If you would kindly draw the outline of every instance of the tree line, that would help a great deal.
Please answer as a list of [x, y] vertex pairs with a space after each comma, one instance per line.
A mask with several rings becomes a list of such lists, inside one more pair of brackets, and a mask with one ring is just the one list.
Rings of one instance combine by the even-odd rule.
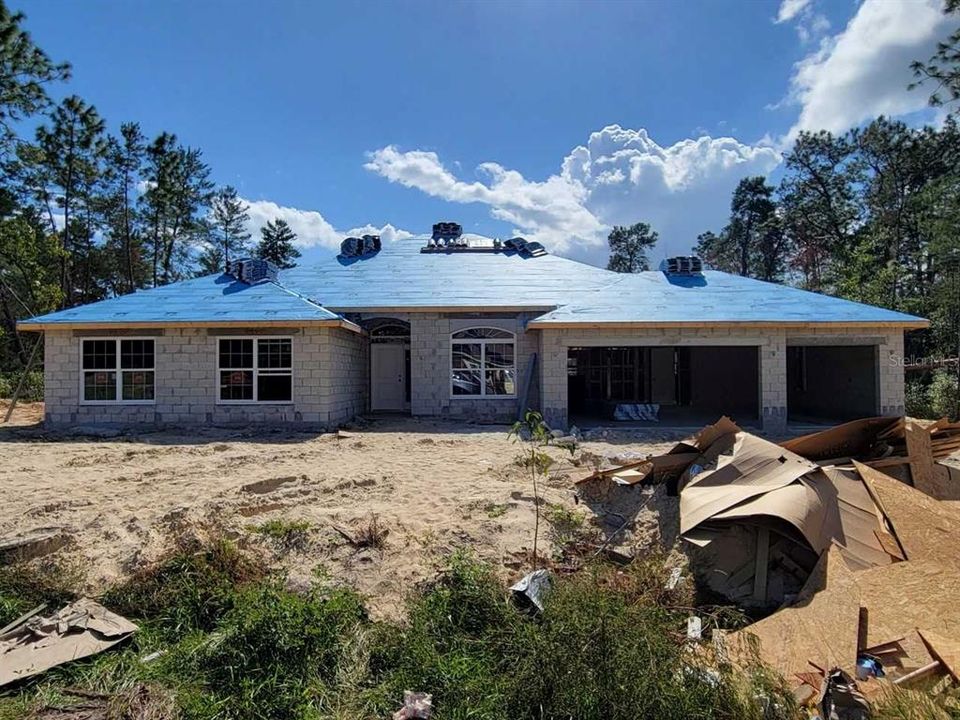
[[73, 94], [55, 103], [49, 96], [50, 87], [70, 80], [70, 64], [53, 61], [23, 30], [24, 14], [13, 12], [0, 0], [0, 369], [25, 363], [28, 351], [15, 329], [17, 319], [165, 284], [193, 276], [221, 272], [230, 258], [254, 254], [289, 268], [299, 256], [295, 234], [283, 219], [277, 218], [263, 227], [258, 245], [250, 247], [248, 207], [232, 186], [217, 187], [201, 150], [181, 142], [175, 133], [163, 132], [148, 138], [137, 122], [124, 122], [114, 134], [94, 105]]
[[[775, 186], [763, 176], [743, 178], [732, 193], [729, 217], [724, 227], [700, 233], [691, 251], [714, 269], [771, 282], [782, 283], [930, 318], [931, 328], [908, 334], [906, 356], [921, 358], [956, 358], [960, 352], [960, 125], [956, 106], [960, 98], [960, 29], [939, 44], [933, 58], [912, 64], [918, 85], [933, 86], [929, 104], [950, 110], [940, 127], [914, 127], [882, 117], [845, 133], [801, 132], [783, 160], [780, 180]], [[918, 413], [956, 415], [957, 370], [911, 374], [908, 378], [908, 405]], [[613, 229], [608, 238], [611, 253], [608, 269], [625, 273], [649, 269], [647, 253], [657, 242], [659, 234], [644, 222]], [[945, 12], [960, 14], [960, 0], [948, 0]]]

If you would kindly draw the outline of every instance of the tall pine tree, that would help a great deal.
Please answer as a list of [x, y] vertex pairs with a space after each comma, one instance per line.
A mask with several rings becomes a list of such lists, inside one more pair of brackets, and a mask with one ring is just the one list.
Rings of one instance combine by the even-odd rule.
[[214, 195], [208, 222], [211, 234], [209, 245], [200, 257], [200, 263], [203, 271], [208, 274], [223, 271], [230, 261], [248, 253], [247, 244], [251, 234], [246, 230], [249, 220], [248, 205], [240, 198], [236, 189], [231, 186], [224, 186]]
[[654, 247], [659, 237], [657, 232], [646, 223], [637, 223], [630, 226], [615, 226], [608, 236], [608, 242], [610, 253], [607, 269], [615, 272], [626, 273], [632, 273], [644, 271], [649, 269], [649, 263], [646, 252]]
[[270, 262], [283, 269], [290, 268], [296, 264], [295, 260], [301, 256], [300, 251], [293, 244], [297, 237], [286, 221], [278, 217], [261, 228], [261, 239], [257, 248], [257, 256]]

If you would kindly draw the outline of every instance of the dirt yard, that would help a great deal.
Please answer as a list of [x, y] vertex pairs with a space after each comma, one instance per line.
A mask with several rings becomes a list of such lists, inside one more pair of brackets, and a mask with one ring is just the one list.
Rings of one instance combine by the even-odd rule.
[[[95, 592], [160, 555], [176, 534], [216, 522], [247, 542], [264, 544], [289, 571], [292, 582], [303, 582], [318, 573], [352, 585], [367, 596], [373, 613], [391, 615], [399, 611], [406, 591], [429, 574], [437, 560], [456, 547], [469, 547], [478, 555], [502, 565], [507, 579], [519, 573], [520, 561], [532, 544], [534, 509], [531, 481], [514, 460], [521, 448], [508, 439], [506, 426], [481, 426], [403, 419], [374, 421], [343, 433], [303, 433], [274, 430], [209, 428], [103, 436], [47, 432], [41, 426], [42, 405], [20, 406], [10, 424], [0, 429], [0, 539], [44, 529], [56, 529], [70, 540], [62, 551], [88, 568], [88, 592]], [[585, 439], [578, 453], [609, 457], [663, 451], [679, 437], [617, 434], [598, 440]], [[546, 502], [574, 509], [574, 487], [566, 472], [575, 470], [568, 452], [552, 450], [558, 461], [543, 493]], [[253, 529], [275, 519], [309, 523], [303, 543], [282, 551]], [[388, 531], [383, 548], [357, 547], [340, 532], [364, 527], [373, 516]], [[633, 536], [647, 541], [657, 532], [655, 509], [648, 528], [636, 528]], [[591, 521], [589, 508], [578, 506]]]

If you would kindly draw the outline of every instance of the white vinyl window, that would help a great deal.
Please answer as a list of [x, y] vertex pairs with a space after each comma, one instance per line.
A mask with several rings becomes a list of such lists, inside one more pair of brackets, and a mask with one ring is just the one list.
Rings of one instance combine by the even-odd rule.
[[514, 334], [497, 328], [479, 327], [454, 332], [451, 336], [451, 397], [460, 398], [511, 397], [516, 395], [515, 379], [516, 375], [515, 361], [516, 347]]
[[83, 404], [153, 403], [155, 399], [155, 340], [143, 338], [92, 338], [80, 340], [80, 391]]
[[292, 340], [287, 338], [263, 337], [259, 338], [219, 338], [217, 355], [218, 403], [292, 403]]

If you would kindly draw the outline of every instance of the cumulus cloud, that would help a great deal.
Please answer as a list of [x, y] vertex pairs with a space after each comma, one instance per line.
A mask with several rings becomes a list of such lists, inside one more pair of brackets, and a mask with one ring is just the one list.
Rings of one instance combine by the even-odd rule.
[[810, 6], [811, 0], [783, 0], [779, 8], [778, 14], [775, 20], [776, 23], [782, 23], [791, 21], [799, 14]]
[[908, 85], [912, 79], [910, 62], [929, 58], [937, 44], [957, 23], [943, 14], [941, 0], [865, 0], [842, 32], [822, 40], [818, 49], [796, 64], [791, 81], [789, 100], [800, 106], [799, 117], [784, 139], [791, 141], [801, 130], [842, 132], [880, 114], [891, 116], [906, 114], [926, 107], [928, 94], [921, 89], [910, 91]]
[[482, 163], [477, 169], [478, 180], [459, 179], [434, 152], [418, 150], [402, 151], [393, 145], [371, 152], [365, 168], [389, 180], [451, 202], [487, 204], [493, 217], [510, 223], [518, 234], [541, 241], [553, 251], [600, 263], [606, 255], [605, 239], [611, 225], [649, 221], [662, 235], [657, 256], [688, 252], [699, 232], [722, 225], [728, 212], [730, 195], [738, 180], [749, 175], [766, 174], [780, 162], [780, 155], [769, 146], [744, 144], [732, 138], [700, 137], [661, 147], [642, 129], [632, 130], [613, 125], [591, 134], [586, 144], [573, 149], [560, 163], [560, 171], [544, 180], [533, 180], [495, 163]]
[[279, 218], [285, 220], [297, 236], [297, 244], [302, 247], [320, 247], [330, 249], [337, 249], [344, 238], [352, 235], [357, 236], [364, 234], [379, 234], [384, 241], [388, 242], [413, 237], [411, 233], [388, 224], [378, 228], [372, 225], [367, 225], [344, 230], [335, 229], [323, 216], [320, 212], [282, 206], [272, 201], [258, 200], [245, 200], [249, 207], [250, 220], [247, 227], [254, 241], [259, 240], [261, 228], [271, 221]]

